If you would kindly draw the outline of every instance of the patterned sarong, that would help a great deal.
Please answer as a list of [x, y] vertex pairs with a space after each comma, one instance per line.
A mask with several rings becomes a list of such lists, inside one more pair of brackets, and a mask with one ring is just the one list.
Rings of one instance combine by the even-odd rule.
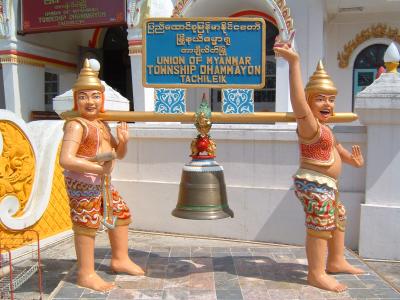
[[[102, 189], [100, 184], [92, 183], [79, 180], [66, 176], [65, 175], [65, 180], [67, 191], [69, 197], [70, 211], [71, 219], [73, 223], [73, 230], [79, 234], [94, 235], [98, 228], [103, 217], [103, 208]], [[111, 185], [112, 202], [113, 210], [113, 215], [118, 217], [116, 225], [122, 225], [129, 224], [131, 215], [129, 209], [115, 188]]]
[[346, 215], [345, 208], [339, 199], [339, 195], [336, 184], [336, 180], [327, 176], [311, 170], [299, 169], [297, 173], [294, 176], [295, 194], [302, 204], [306, 215], [306, 219], [305, 224], [307, 228], [307, 232], [312, 235], [328, 239], [332, 237], [332, 231], [338, 229], [342, 231], [345, 231]]

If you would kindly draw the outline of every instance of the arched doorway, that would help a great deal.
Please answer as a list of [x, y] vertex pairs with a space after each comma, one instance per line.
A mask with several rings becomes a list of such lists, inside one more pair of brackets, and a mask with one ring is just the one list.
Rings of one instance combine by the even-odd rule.
[[131, 65], [130, 61], [127, 36], [127, 29], [124, 25], [119, 27], [112, 27], [108, 29], [105, 35], [103, 45], [103, 80], [122, 95], [130, 100], [130, 110], [133, 110], [133, 102]]
[[353, 90], [352, 109], [354, 112], [354, 100], [356, 95], [368, 86], [373, 83], [376, 77], [378, 70], [381, 66], [384, 66], [384, 62], [383, 58], [388, 45], [384, 44], [374, 44], [367, 47], [360, 52], [357, 56], [354, 63], [353, 70]]
[[[266, 74], [265, 85], [262, 89], [254, 90], [254, 111], [275, 111], [276, 93], [276, 62], [273, 47], [276, 37], [279, 33], [278, 29], [272, 22], [265, 18], [266, 26], [266, 70]], [[211, 103], [213, 111], [221, 111], [221, 89], [211, 89]]]

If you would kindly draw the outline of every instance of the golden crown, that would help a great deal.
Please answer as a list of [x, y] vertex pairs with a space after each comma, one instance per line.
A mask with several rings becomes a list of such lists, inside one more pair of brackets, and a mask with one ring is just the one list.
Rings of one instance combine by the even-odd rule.
[[79, 91], [82, 90], [98, 90], [102, 92], [104, 92], [105, 88], [102, 84], [98, 76], [97, 72], [93, 71], [90, 66], [89, 60], [85, 59], [83, 66], [77, 79], [73, 87], [72, 88], [73, 92]]
[[308, 95], [318, 93], [334, 94], [335, 96], [337, 93], [337, 89], [332, 80], [325, 70], [321, 60], [318, 63], [316, 70], [310, 78], [305, 88], [305, 93]]

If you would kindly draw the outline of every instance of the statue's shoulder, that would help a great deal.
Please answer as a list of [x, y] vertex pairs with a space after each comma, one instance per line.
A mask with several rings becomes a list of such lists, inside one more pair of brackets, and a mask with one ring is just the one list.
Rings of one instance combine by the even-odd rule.
[[85, 118], [78, 117], [74, 117], [76, 118], [72, 118], [66, 121], [63, 128], [64, 132], [66, 130], [82, 130], [87, 131], [87, 120], [83, 119]]

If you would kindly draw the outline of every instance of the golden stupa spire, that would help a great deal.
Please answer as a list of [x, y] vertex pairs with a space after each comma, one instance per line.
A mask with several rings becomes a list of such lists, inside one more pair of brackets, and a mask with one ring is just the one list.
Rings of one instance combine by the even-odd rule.
[[397, 69], [399, 65], [400, 55], [398, 50], [394, 42], [392, 42], [387, 49], [384, 55], [384, 61], [387, 73], [397, 73]]
[[319, 60], [316, 70], [310, 78], [305, 88], [305, 91], [307, 95], [318, 93], [331, 94], [336, 95], [337, 93], [337, 89], [333, 82], [331, 78], [325, 70], [323, 64], [321, 60]]
[[105, 88], [98, 77], [98, 72], [93, 71], [90, 66], [89, 60], [85, 59], [83, 66], [77, 79], [73, 87], [72, 88], [73, 92], [75, 92], [81, 90], [98, 90], [102, 92], [104, 92]]

